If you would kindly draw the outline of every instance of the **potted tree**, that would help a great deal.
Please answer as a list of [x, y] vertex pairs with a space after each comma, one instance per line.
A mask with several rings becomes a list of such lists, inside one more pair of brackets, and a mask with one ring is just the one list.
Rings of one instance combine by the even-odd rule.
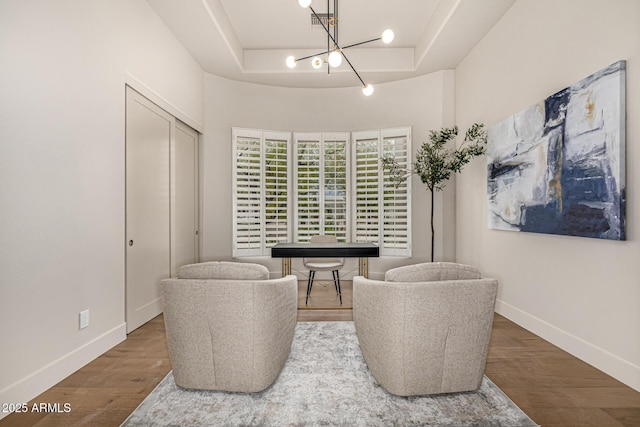
[[434, 192], [443, 190], [452, 174], [461, 172], [462, 168], [475, 157], [485, 154], [487, 140], [486, 131], [483, 124], [475, 123], [467, 130], [463, 143], [457, 148], [453, 149], [446, 146], [448, 142], [454, 139], [458, 134], [458, 127], [442, 128], [438, 131], [429, 131], [429, 140], [423, 143], [416, 154], [416, 158], [412, 165], [412, 169], [405, 169], [398, 164], [394, 156], [390, 155], [382, 158], [382, 166], [389, 174], [393, 183], [398, 186], [413, 174], [417, 174], [430, 192], [431, 202], [430, 222], [431, 228], [431, 261], [434, 262], [434, 242], [435, 238], [434, 227]]

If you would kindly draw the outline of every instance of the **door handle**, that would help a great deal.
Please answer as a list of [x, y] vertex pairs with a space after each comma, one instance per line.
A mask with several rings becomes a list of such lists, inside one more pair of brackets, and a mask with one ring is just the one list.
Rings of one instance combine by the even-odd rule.
[[133, 246], [134, 242], [133, 240], [129, 240], [129, 245], [130, 247]]

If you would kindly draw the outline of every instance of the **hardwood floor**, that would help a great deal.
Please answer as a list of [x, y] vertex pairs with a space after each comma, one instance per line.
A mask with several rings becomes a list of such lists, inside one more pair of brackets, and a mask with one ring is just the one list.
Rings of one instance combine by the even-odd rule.
[[0, 426], [14, 427], [27, 426], [119, 426], [170, 370], [162, 316], [158, 316], [138, 329], [129, 334], [126, 340], [29, 402], [28, 407], [32, 409], [33, 403], [60, 403], [61, 406], [68, 402], [71, 406], [71, 411], [67, 413], [48, 413], [38, 412], [14, 413], [0, 420]]
[[351, 281], [342, 281], [341, 287], [342, 301], [341, 305], [338, 297], [336, 296], [335, 287], [332, 281], [322, 281], [318, 280], [313, 285], [309, 299], [308, 304], [305, 303], [307, 282], [299, 281], [298, 292], [298, 321], [352, 321], [352, 285]]
[[495, 315], [486, 370], [485, 374], [537, 423], [545, 427], [594, 426], [619, 426], [636, 427], [640, 426], [640, 393], [628, 387], [597, 369], [520, 327], [502, 316]]
[[[502, 316], [495, 315], [486, 371], [487, 376], [535, 421], [545, 427], [598, 426], [640, 426], [640, 393], [628, 387], [525, 330]], [[130, 334], [126, 340], [28, 403], [30, 409], [34, 403], [59, 403], [62, 411], [65, 403], [72, 405], [69, 413], [45, 413], [41, 412], [15, 413], [0, 420], [0, 427], [40, 426], [119, 426], [170, 370], [162, 316], [158, 316]], [[319, 321], [352, 320], [350, 282], [343, 283], [343, 304], [341, 308], [332, 285], [314, 285], [309, 306], [305, 306], [303, 298], [298, 317], [298, 321]], [[301, 283], [302, 295], [306, 295], [306, 283]]]

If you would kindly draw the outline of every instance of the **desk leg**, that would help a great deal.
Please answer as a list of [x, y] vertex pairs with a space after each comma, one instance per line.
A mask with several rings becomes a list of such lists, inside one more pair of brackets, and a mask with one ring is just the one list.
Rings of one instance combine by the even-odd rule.
[[360, 257], [359, 260], [359, 268], [358, 266], [359, 271], [359, 275], [368, 278], [368, 257]]
[[283, 258], [282, 259], [282, 277], [284, 277], [288, 275], [291, 275], [292, 271], [291, 258], [285, 258], [287, 257]]

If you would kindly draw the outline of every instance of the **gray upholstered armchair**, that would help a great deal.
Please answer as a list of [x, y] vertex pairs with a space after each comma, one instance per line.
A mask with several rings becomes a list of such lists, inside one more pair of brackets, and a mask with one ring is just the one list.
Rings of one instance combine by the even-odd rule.
[[266, 267], [256, 264], [228, 262], [208, 262], [180, 267], [176, 278], [163, 280], [160, 285], [169, 354], [176, 384], [184, 388], [245, 392], [257, 392], [265, 389], [273, 383], [283, 368], [290, 352], [297, 315], [297, 278], [293, 276], [269, 280], [269, 272]]
[[391, 393], [403, 396], [435, 394], [476, 390], [480, 386], [485, 368], [498, 284], [496, 279], [482, 279], [478, 270], [470, 266], [452, 263], [424, 263], [388, 270], [383, 281], [370, 280], [360, 276], [353, 278], [353, 314], [357, 335], [362, 353], [371, 373], [381, 386]]

